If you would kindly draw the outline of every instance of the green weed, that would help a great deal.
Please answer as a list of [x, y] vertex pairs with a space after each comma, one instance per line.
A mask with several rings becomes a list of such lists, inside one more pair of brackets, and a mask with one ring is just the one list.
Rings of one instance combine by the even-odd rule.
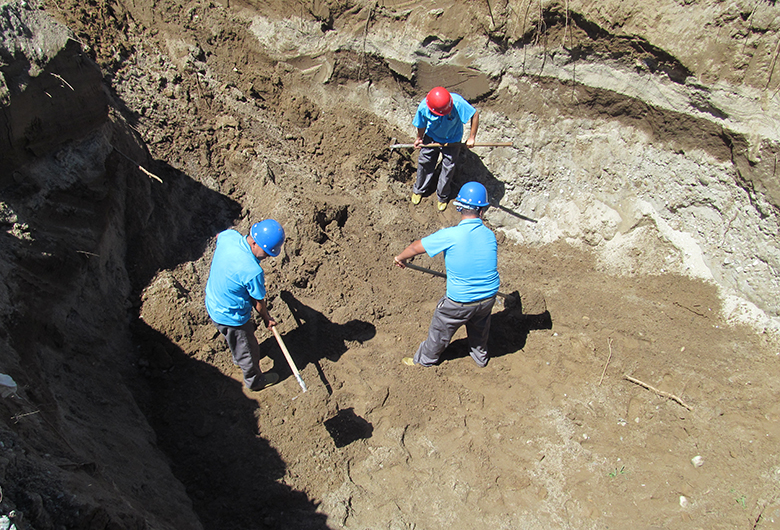
[[[746, 502], [746, 497], [744, 494], [739, 496], [734, 499], [736, 503], [740, 505], [743, 509], [747, 509]], [[730, 493], [737, 493], [734, 489], [730, 489]]]

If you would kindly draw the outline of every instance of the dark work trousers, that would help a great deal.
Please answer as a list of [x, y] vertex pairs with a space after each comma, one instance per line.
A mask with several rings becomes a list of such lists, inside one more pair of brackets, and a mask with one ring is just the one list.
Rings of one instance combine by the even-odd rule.
[[[439, 202], [447, 202], [450, 198], [451, 182], [455, 174], [456, 165], [461, 149], [461, 143], [442, 147], [421, 148], [418, 159], [417, 179], [412, 192], [421, 195], [425, 195], [431, 191], [436, 167], [440, 152], [442, 156], [442, 165], [437, 184], [436, 191]], [[429, 136], [424, 135], [424, 144], [435, 143]]]
[[248, 389], [259, 389], [265, 385], [265, 378], [259, 368], [260, 348], [254, 333], [256, 328], [255, 324], [251, 319], [239, 327], [229, 326], [213, 323], [225, 338], [231, 351], [234, 362], [243, 371], [244, 383]]
[[495, 296], [476, 302], [463, 304], [451, 300], [445, 296], [438, 303], [431, 322], [427, 339], [420, 345], [414, 357], [414, 363], [426, 366], [430, 366], [438, 362], [441, 354], [449, 344], [455, 332], [465, 323], [466, 327], [471, 356], [480, 368], [486, 366], [488, 361], [487, 343], [488, 339], [493, 306], [495, 302]]

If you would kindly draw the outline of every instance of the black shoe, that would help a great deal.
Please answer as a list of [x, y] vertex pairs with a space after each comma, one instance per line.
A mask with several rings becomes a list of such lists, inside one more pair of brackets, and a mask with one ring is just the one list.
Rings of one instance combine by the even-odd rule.
[[258, 392], [273, 385], [279, 381], [279, 375], [273, 372], [269, 372], [264, 374], [264, 384], [256, 388], [250, 388], [249, 390], [254, 392]]

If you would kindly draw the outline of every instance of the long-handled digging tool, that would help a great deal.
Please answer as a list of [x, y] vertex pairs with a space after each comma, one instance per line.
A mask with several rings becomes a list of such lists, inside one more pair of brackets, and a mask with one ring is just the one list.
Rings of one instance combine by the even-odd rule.
[[283, 341], [280, 335], [276, 329], [276, 326], [272, 326], [271, 328], [276, 339], [291, 369], [299, 384], [304, 392], [308, 391], [307, 390], [306, 386], [300, 375], [300, 374]]
[[[406, 262], [406, 267], [422, 272], [428, 273], [438, 277], [447, 278], [446, 274], [427, 268], [415, 265], [412, 263]], [[509, 304], [513, 304], [519, 301], [519, 294], [515, 292], [508, 294], [500, 292], [496, 294], [505, 300], [505, 305]]]
[[[473, 147], [511, 147], [513, 146], [512, 142], [476, 142]], [[423, 144], [417, 147], [440, 147], [452, 145], [465, 145], [465, 143], [459, 142], [444, 144], [439, 143]], [[392, 149], [409, 148], [415, 148], [414, 144], [400, 144], [394, 143], [389, 146], [392, 151]]]

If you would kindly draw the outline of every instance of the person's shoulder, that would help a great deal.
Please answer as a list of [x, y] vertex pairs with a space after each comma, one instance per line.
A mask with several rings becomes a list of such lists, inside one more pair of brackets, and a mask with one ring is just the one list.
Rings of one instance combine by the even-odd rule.
[[240, 237], [240, 233], [233, 229], [227, 229], [217, 234], [217, 239], [220, 240], [224, 240], [235, 239], [237, 236]]
[[436, 231], [429, 234], [421, 239], [433, 239], [439, 237], [441, 237], [449, 232], [454, 228], [456, 228], [457, 224], [456, 226], [446, 227], [441, 228]]
[[437, 232], [433, 232], [440, 237], [448, 237], [448, 236], [452, 237], [452, 235], [458, 232], [460, 224], [457, 224], [452, 226], [440, 228]]

